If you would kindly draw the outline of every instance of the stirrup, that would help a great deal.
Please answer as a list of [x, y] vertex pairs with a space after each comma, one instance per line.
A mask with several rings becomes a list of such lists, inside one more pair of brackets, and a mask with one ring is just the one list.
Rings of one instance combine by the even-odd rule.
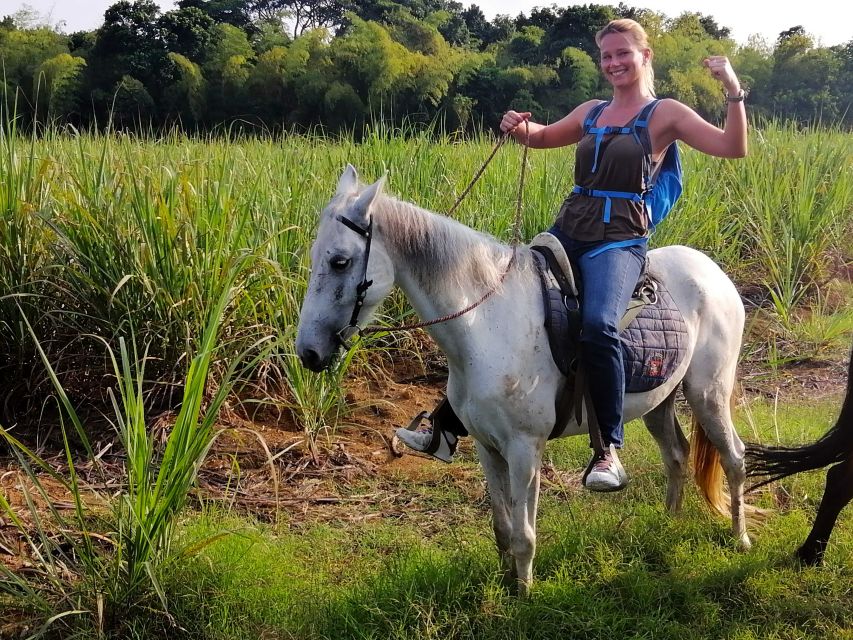
[[445, 430], [436, 424], [435, 415], [436, 411], [432, 412], [422, 411], [413, 418], [405, 430], [408, 431], [417, 432], [421, 426], [422, 421], [427, 420], [430, 426], [431, 438], [425, 448], [421, 449], [411, 447], [405, 438], [401, 438], [406, 445], [413, 449], [431, 456], [443, 462], [449, 463], [452, 462], [458, 442], [458, 438], [455, 434]]

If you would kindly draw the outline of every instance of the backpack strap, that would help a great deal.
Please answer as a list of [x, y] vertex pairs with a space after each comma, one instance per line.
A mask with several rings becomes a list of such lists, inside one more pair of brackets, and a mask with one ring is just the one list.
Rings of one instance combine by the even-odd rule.
[[599, 127], [595, 126], [597, 120], [604, 108], [610, 104], [610, 101], [603, 101], [591, 108], [586, 117], [583, 126], [585, 134], [593, 134], [595, 137], [595, 146], [593, 166], [591, 170], [593, 174], [596, 170], [599, 157], [600, 145], [605, 135], [618, 134], [627, 134], [633, 131], [631, 127], [613, 127], [615, 126]]
[[662, 100], [654, 99], [645, 106], [635, 120], [633, 127], [633, 134], [636, 140], [642, 147], [647, 159], [643, 166], [644, 173], [643, 180], [645, 189], [651, 188], [651, 166], [652, 146], [649, 131], [649, 122], [653, 113]]
[[603, 101], [591, 108], [584, 120], [583, 127], [585, 134], [591, 134], [595, 136], [595, 152], [592, 173], [596, 171], [599, 158], [600, 145], [605, 135], [620, 134], [632, 134], [644, 152], [643, 173], [643, 190], [639, 193], [591, 189], [575, 186], [572, 192], [592, 197], [603, 198], [605, 202], [603, 222], [610, 223], [612, 198], [625, 199], [637, 202], [643, 202], [652, 185], [651, 164], [652, 150], [648, 127], [651, 116], [661, 100], [654, 99], [643, 107], [629, 127], [595, 127], [596, 123], [601, 113], [611, 101]]
[[571, 193], [581, 194], [589, 197], [604, 198], [605, 204], [603, 219], [603, 223], [609, 223], [611, 218], [611, 212], [612, 198], [626, 199], [636, 202], [643, 202], [643, 194], [610, 190], [601, 190], [584, 188], [579, 186], [574, 186]]
[[662, 100], [654, 99], [645, 106], [634, 121], [634, 133], [638, 141], [643, 147], [646, 153], [651, 153], [651, 144], [648, 132], [649, 121], [653, 113]]
[[589, 133], [590, 129], [594, 126], [598, 118], [605, 107], [610, 104], [610, 101], [601, 101], [590, 109], [587, 114], [583, 123], [583, 127], [584, 133]]

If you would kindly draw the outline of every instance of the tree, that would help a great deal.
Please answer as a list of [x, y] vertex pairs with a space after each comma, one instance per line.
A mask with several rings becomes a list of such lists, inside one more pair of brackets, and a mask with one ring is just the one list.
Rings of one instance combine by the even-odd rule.
[[143, 125], [151, 121], [155, 113], [155, 102], [143, 84], [138, 79], [125, 75], [120, 80], [114, 88], [114, 107], [112, 112], [114, 120], [119, 126], [130, 126]]
[[341, 129], [356, 124], [360, 124], [366, 113], [365, 105], [352, 86], [345, 82], [336, 80], [331, 82], [324, 95], [323, 104], [324, 124], [333, 128]]
[[179, 53], [169, 52], [168, 58], [172, 66], [170, 76], [175, 79], [164, 89], [164, 108], [166, 116], [179, 118], [182, 124], [189, 127], [195, 126], [203, 121], [206, 111], [206, 82], [202, 72], [200, 66]]
[[[326, 101], [326, 96], [336, 82], [351, 84], [351, 79], [345, 79], [340, 69], [333, 60], [332, 49], [328, 42], [328, 32], [323, 29], [307, 31], [294, 40], [288, 48], [284, 64], [284, 85], [295, 94], [294, 104], [289, 112], [284, 113], [286, 122], [290, 124], [313, 124], [321, 121], [330, 122], [327, 111], [330, 102]], [[364, 116], [363, 102], [361, 108], [357, 108], [348, 114], [348, 121], [353, 124], [358, 123]]]
[[290, 35], [285, 24], [286, 15], [282, 12], [274, 17], [259, 19], [256, 23], [256, 27], [257, 31], [252, 39], [253, 47], [258, 54], [268, 51], [276, 47], [286, 47], [293, 39]]
[[7, 24], [21, 30], [32, 30], [42, 28], [54, 30], [50, 22], [49, 16], [44, 16], [32, 6], [24, 3], [19, 10], [4, 18], [4, 23], [8, 20]]
[[789, 115], [801, 121], [808, 121], [818, 117], [832, 121], [840, 117], [840, 106], [838, 96], [833, 94], [832, 89], [843, 67], [842, 60], [829, 49], [815, 49], [813, 40], [800, 25], [780, 33], [773, 56], [774, 60], [773, 69], [770, 85], [772, 103], [776, 112]]
[[203, 62], [213, 39], [215, 23], [212, 17], [196, 7], [189, 7], [167, 12], [162, 15], [157, 22], [157, 29], [167, 51], [178, 54], [197, 63]]
[[499, 14], [495, 16], [492, 22], [493, 29], [491, 42], [495, 43], [504, 41], [509, 39], [516, 30], [514, 20], [508, 15]]
[[34, 83], [43, 87], [39, 92], [39, 101], [42, 112], [47, 120], [60, 119], [66, 119], [73, 113], [77, 111], [81, 78], [81, 70], [86, 64], [85, 60], [79, 57], [74, 57], [67, 53], [61, 53], [46, 60], [40, 64], [35, 74]]
[[253, 6], [258, 15], [267, 19], [283, 16], [292, 23], [292, 36], [295, 38], [308, 30], [320, 28], [338, 29], [344, 22], [344, 13], [351, 8], [351, 3], [347, 0], [256, 0]]
[[251, 15], [251, 4], [249, 0], [179, 0], [177, 4], [180, 10], [194, 8], [209, 16], [216, 24], [227, 24], [249, 32], [253, 30]]
[[598, 47], [595, 41], [595, 33], [616, 16], [612, 7], [599, 5], [570, 6], [562, 11], [547, 31], [542, 45], [544, 60], [551, 61], [556, 61], [567, 47], [572, 47], [584, 51], [594, 59], [598, 59]]
[[254, 51], [245, 32], [227, 23], [223, 23], [213, 26], [213, 42], [210, 48], [204, 64], [205, 69], [211, 77], [221, 72], [233, 56], [240, 56], [248, 60], [254, 59]]
[[713, 78], [702, 65], [702, 60], [709, 55], [726, 55], [733, 58], [736, 44], [730, 40], [718, 40], [711, 37], [700, 23], [698, 14], [685, 13], [675, 20], [670, 22], [667, 30], [656, 36], [652, 44], [655, 52], [654, 66], [656, 78], [656, 91], [658, 95], [677, 99], [694, 108], [707, 119], [719, 119], [723, 102], [722, 89], [718, 81]]
[[246, 100], [245, 85], [248, 79], [251, 64], [256, 56], [245, 32], [230, 24], [223, 23], [215, 25], [213, 32], [213, 42], [202, 68], [208, 85], [208, 110], [215, 121], [222, 121], [243, 112]]
[[429, 22], [435, 26], [440, 34], [448, 44], [456, 46], [471, 46], [472, 42], [472, 36], [462, 15], [459, 13], [446, 10], [441, 10], [430, 15]]
[[757, 35], [752, 35], [744, 46], [738, 48], [732, 60], [732, 65], [736, 70], [742, 85], [749, 90], [749, 102], [752, 112], [771, 113], [772, 109], [769, 103], [769, 87], [773, 71], [773, 49], [764, 39]]
[[[446, 48], [446, 42], [436, 27], [427, 21], [417, 19], [405, 9], [400, 9], [393, 17], [393, 21], [384, 26], [395, 42], [401, 44], [410, 52], [417, 52], [427, 55], [437, 55]], [[437, 15], [431, 13], [431, 17]]]
[[69, 52], [73, 55], [89, 59], [96, 40], [96, 31], [79, 31], [73, 33], [68, 36], [68, 45]]
[[165, 60], [166, 51], [158, 32], [157, 20], [159, 15], [159, 6], [152, 0], [120, 0], [105, 11], [103, 24], [97, 31], [89, 62], [90, 77], [94, 86], [102, 88], [120, 86], [120, 81], [125, 75], [150, 88], [157, 86]]
[[548, 102], [560, 111], [566, 113], [583, 102], [592, 98], [596, 93], [601, 77], [597, 64], [586, 52], [574, 47], [568, 47], [562, 53], [558, 70], [561, 91]]
[[[465, 68], [468, 53], [451, 47], [441, 36], [435, 28], [424, 22], [418, 21], [406, 12], [406, 20], [387, 28], [375, 22], [366, 22], [354, 16], [345, 36], [337, 38], [333, 41], [332, 56], [341, 78], [345, 78], [365, 105], [381, 107], [387, 112], [389, 104], [398, 120], [407, 115], [421, 114], [428, 119], [435, 114], [437, 108], [448, 94], [456, 76]], [[392, 33], [409, 44], [410, 49], [393, 37]]]
[[731, 38], [731, 30], [728, 28], [719, 26], [713, 17], [700, 14], [700, 22], [706, 33], [710, 35], [713, 38], [719, 40]]
[[24, 29], [0, 30], [0, 57], [2, 57], [3, 73], [8, 89], [21, 91], [25, 99], [20, 103], [35, 104], [38, 90], [38, 69], [45, 60], [68, 52], [67, 39], [47, 28], [42, 27], [34, 29]]
[[529, 18], [521, 15], [516, 19], [516, 28], [521, 29], [527, 26], [533, 26], [545, 31], [549, 30], [558, 19], [560, 11], [555, 3], [550, 7], [535, 7], [532, 9]]
[[495, 29], [487, 19], [481, 9], [476, 4], [472, 4], [462, 12], [461, 17], [466, 26], [471, 38], [470, 42], [481, 49], [495, 41], [494, 38]]
[[248, 94], [253, 112], [258, 114], [263, 121], [271, 124], [283, 121], [283, 115], [296, 107], [294, 93], [287, 85], [285, 79], [285, 71], [289, 52], [285, 46], [275, 46], [258, 56], [256, 64], [252, 67], [247, 83]]
[[545, 32], [544, 30], [536, 26], [525, 26], [515, 33], [506, 45], [505, 52], [508, 57], [506, 61], [508, 65], [513, 64], [521, 64], [534, 65], [541, 61], [541, 54], [540, 50]]
[[839, 64], [838, 71], [832, 87], [832, 93], [839, 97], [838, 102], [840, 111], [844, 114], [845, 119], [848, 124], [853, 124], [853, 38], [846, 45], [834, 47], [832, 49], [835, 54]]
[[394, 41], [384, 27], [375, 22], [353, 18], [352, 25], [345, 36], [336, 38], [333, 44], [332, 58], [336, 66], [350, 82], [360, 97], [366, 103], [397, 92], [401, 83], [405, 81], [410, 64], [410, 53], [399, 43]]

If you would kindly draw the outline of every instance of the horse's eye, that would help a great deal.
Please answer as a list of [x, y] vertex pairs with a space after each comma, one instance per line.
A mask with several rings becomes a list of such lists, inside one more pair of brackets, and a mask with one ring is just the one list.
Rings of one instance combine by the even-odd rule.
[[335, 256], [330, 260], [330, 264], [333, 270], [338, 271], [343, 271], [348, 268], [351, 262], [349, 258], [339, 256]]

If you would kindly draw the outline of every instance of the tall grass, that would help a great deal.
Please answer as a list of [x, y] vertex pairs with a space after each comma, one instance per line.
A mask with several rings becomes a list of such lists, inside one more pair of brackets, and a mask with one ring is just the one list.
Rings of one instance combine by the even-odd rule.
[[[27, 138], [18, 131], [14, 104], [0, 105], [0, 348], [21, 364], [29, 362], [31, 345], [18, 315], [17, 304], [24, 305], [35, 318], [45, 309], [44, 299], [36, 299], [46, 293], [44, 283], [49, 248], [53, 240], [52, 235], [39, 221], [39, 215], [48, 205], [51, 199], [51, 160], [41, 153], [41, 145], [47, 142], [34, 137]], [[18, 296], [17, 303], [11, 296]]]
[[765, 282], [776, 311], [785, 323], [791, 323], [793, 311], [808, 294], [813, 292], [824, 276], [826, 251], [835, 246], [844, 246], [848, 251], [851, 244], [840, 236], [848, 228], [853, 208], [853, 142], [847, 133], [832, 129], [819, 129], [809, 133], [807, 144], [797, 144], [804, 137], [792, 126], [770, 125], [753, 154], [744, 161], [743, 179], [735, 183], [734, 197], [743, 204], [748, 240], [747, 248], [753, 251], [755, 260], [765, 270]]
[[[46, 622], [56, 610], [65, 615], [50, 622], [71, 628], [74, 618], [98, 632], [120, 622], [120, 613], [146, 607], [161, 614], [175, 606], [159, 569], [186, 556], [172, 546], [176, 521], [213, 434], [215, 414], [235, 376], [247, 384], [273, 370], [310, 445], [321, 431], [334, 427], [345, 409], [341, 382], [349, 367], [370, 368], [366, 349], [349, 352], [339, 368], [322, 378], [306, 374], [294, 355], [293, 338], [307, 275], [307, 254], [319, 210], [327, 201], [346, 162], [355, 164], [366, 181], [387, 173], [392, 192], [440, 213], [448, 210], [494, 143], [486, 136], [465, 143], [424, 133], [377, 130], [358, 144], [346, 138], [191, 139], [175, 133], [156, 141], [120, 134], [64, 136], [48, 130], [40, 137], [21, 136], [12, 117], [0, 121], [0, 338], [8, 358], [4, 369], [6, 384], [34, 373], [33, 355], [55, 368], [48, 379], [62, 401], [63, 418], [85, 443], [86, 425], [74, 411], [74, 394], [63, 381], [74, 380], [75, 367], [92, 367], [91, 352], [81, 352], [80, 334], [94, 334], [114, 349], [105, 362], [118, 384], [112, 395], [115, 423], [127, 452], [128, 485], [118, 501], [92, 511], [74, 464], [65, 421], [62, 425], [69, 476], [58, 475], [6, 431], [25, 473], [43, 469], [73, 497], [71, 515], [49, 505], [48, 491], [33, 472], [22, 494], [30, 524], [0, 495], [0, 508], [19, 529], [38, 571], [30, 578], [4, 572], [0, 587], [30, 606]], [[686, 152], [687, 189], [679, 207], [655, 233], [654, 244], [687, 243], [709, 252], [739, 283], [764, 285], [775, 316], [790, 327], [804, 308], [816, 304], [813, 292], [827, 274], [830, 253], [850, 261], [853, 194], [851, 139], [836, 130], [802, 131], [772, 123], [752, 134], [750, 157], [728, 162]], [[307, 637], [437, 635], [499, 637], [508, 618], [517, 637], [566, 603], [583, 607], [585, 593], [571, 582], [559, 596], [544, 585], [534, 606], [507, 604], [491, 581], [491, 560], [458, 566], [459, 555], [428, 551], [426, 575], [406, 559], [411, 547], [394, 550], [391, 577], [381, 571], [387, 555], [377, 554], [372, 573], [341, 595], [323, 587], [309, 593], [332, 597], [322, 620], [314, 607], [296, 622]], [[682, 587], [699, 569], [684, 557], [663, 591], [638, 567], [650, 566], [653, 578], [666, 570], [659, 545], [635, 545], [611, 562], [619, 547], [597, 522], [603, 541], [567, 537], [571, 559], [590, 547], [599, 560], [588, 565], [600, 578], [587, 582], [598, 595], [617, 595], [635, 611], [666, 610], [685, 600], [704, 608], [706, 619], [656, 617], [670, 635], [728, 635], [744, 618], [721, 618], [722, 605], [707, 591], [740, 598], [735, 582], [749, 567], [728, 572], [729, 555], [718, 566], [719, 579], [694, 588]], [[498, 156], [456, 214], [462, 222], [511, 241], [521, 149], [509, 144]], [[573, 178], [570, 149], [531, 153], [523, 210], [525, 239], [548, 227]], [[146, 429], [144, 378], [175, 381], [181, 409], [164, 451], [158, 451]], [[638, 519], [634, 510], [615, 510], [631, 537], [668, 527], [652, 517]], [[839, 312], [837, 320], [812, 326], [814, 344], [849, 327], [849, 316]], [[382, 320], [395, 324], [412, 313], [401, 296], [394, 295], [382, 311]], [[577, 576], [544, 546], [546, 574]], [[581, 621], [595, 633], [602, 631], [593, 607]], [[253, 345], [276, 335], [275, 347], [255, 356]], [[446, 613], [449, 601], [485, 608], [469, 614], [458, 608]], [[16, 304], [23, 308], [41, 342], [35, 344]], [[141, 355], [119, 338], [124, 334], [145, 346]], [[628, 632], [615, 611], [607, 611], [615, 628]], [[552, 539], [561, 539], [569, 520], [553, 527]], [[744, 624], [745, 633], [760, 632], [763, 622]], [[717, 533], [701, 543], [718, 552]], [[242, 276], [234, 287], [235, 262]], [[205, 385], [214, 370], [217, 385]], [[399, 588], [413, 597], [399, 599]]]
[[[179, 379], [186, 367], [185, 349], [197, 349], [204, 322], [204, 305], [225, 263], [241, 250], [254, 256], [253, 271], [226, 331], [235, 353], [266, 334], [282, 336], [281, 347], [263, 366], [283, 377], [279, 388], [306, 388], [294, 372], [292, 337], [307, 274], [307, 255], [319, 210], [328, 201], [345, 162], [352, 162], [366, 181], [388, 173], [390, 191], [437, 212], [447, 212], [495, 142], [487, 135], [464, 143], [423, 132], [377, 129], [357, 144], [352, 139], [290, 136], [271, 139], [188, 138], [176, 132], [154, 141], [123, 134], [64, 136], [48, 130], [40, 138], [21, 136], [10, 119], [0, 131], [0, 204], [4, 208], [0, 229], [0, 284], [3, 296], [17, 296], [37, 323], [48, 352], [62, 356], [62, 374], [91, 360], [76, 338], [90, 332], [110, 341], [129, 330], [131, 319], [137, 339], [150, 345], [149, 375], [165, 380]], [[653, 244], [686, 243], [708, 252], [740, 283], [762, 285], [780, 321], [792, 327], [796, 309], [812, 305], [815, 290], [827, 273], [827, 255], [852, 256], [844, 235], [853, 217], [852, 140], [835, 129], [806, 131], [771, 123], [752, 132], [750, 156], [744, 160], [725, 161], [685, 150], [686, 191], [680, 203], [653, 236]], [[465, 223], [511, 242], [521, 158], [519, 145], [505, 145], [455, 215]], [[523, 234], [526, 239], [548, 226], [572, 183], [573, 161], [570, 149], [531, 152], [523, 199]], [[26, 352], [27, 336], [3, 297], [0, 322], [8, 353]], [[382, 312], [388, 323], [397, 323], [412, 313], [402, 296], [394, 295]], [[320, 387], [296, 404], [319, 406], [323, 392]]]
[[[119, 629], [135, 617], [147, 617], [156, 612], [162, 619], [160, 626], [168, 627], [170, 603], [160, 577], [170, 566], [201, 547], [173, 549], [173, 530], [203, 461], [216, 436], [216, 421], [221, 405], [229, 394], [241, 357], [230, 360], [212, 393], [208, 385], [221, 337], [221, 326], [241, 292], [235, 283], [246, 264], [245, 258], [229, 263], [207, 313], [198, 351], [190, 360], [179, 412], [161, 451], [146, 419], [143, 387], [145, 355], [127, 347], [122, 337], [118, 355], [106, 344], [116, 382], [116, 390], [108, 389], [114, 407], [114, 424], [124, 449], [125, 483], [114, 501], [93, 493], [79, 477], [64, 421], [69, 420], [86, 446], [90, 462], [99, 466], [87, 440], [85, 425], [66, 394], [44, 350], [35, 342], [62, 405], [61, 422], [67, 475], [54, 469], [2, 426], [0, 434], [12, 448], [20, 464], [23, 480], [20, 484], [30, 522], [25, 522], [9, 501], [0, 494], [0, 511], [12, 522], [25, 545], [25, 555], [34, 566], [29, 578], [0, 567], [0, 591], [12, 595], [22, 608], [41, 619], [43, 632], [52, 626], [63, 629], [60, 635], [75, 633], [99, 635]], [[42, 473], [59, 484], [73, 504], [72, 516], [55, 506], [55, 490], [49, 492]]]

